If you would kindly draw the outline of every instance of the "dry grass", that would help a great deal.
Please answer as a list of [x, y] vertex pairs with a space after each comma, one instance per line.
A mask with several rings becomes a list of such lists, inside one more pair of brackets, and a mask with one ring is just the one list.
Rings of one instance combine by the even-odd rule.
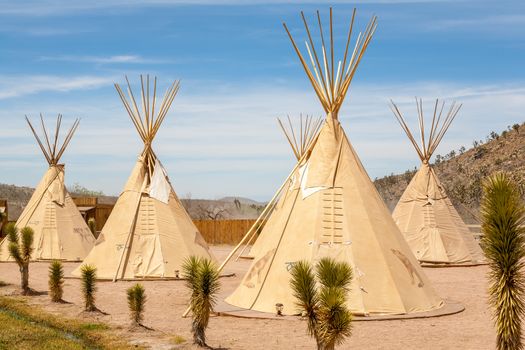
[[135, 348], [110, 333], [111, 328], [102, 323], [86, 323], [71, 319], [62, 318], [45, 312], [37, 307], [27, 305], [23, 298], [0, 297], [0, 335], [0, 349], [83, 349], [87, 348], [102, 349], [128, 349]]

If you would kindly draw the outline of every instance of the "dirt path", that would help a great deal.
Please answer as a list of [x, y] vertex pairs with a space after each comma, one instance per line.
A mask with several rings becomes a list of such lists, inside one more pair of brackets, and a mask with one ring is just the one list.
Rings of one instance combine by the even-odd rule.
[[[486, 267], [432, 268], [424, 269], [440, 295], [444, 298], [460, 301], [467, 308], [464, 312], [454, 315], [427, 319], [355, 322], [352, 338], [339, 349], [494, 349], [495, 335], [486, 298]], [[143, 282], [148, 297], [144, 324], [156, 331], [129, 331], [129, 320], [125, 290], [135, 282], [99, 282], [96, 305], [109, 315], [85, 316], [82, 312], [79, 279], [66, 279], [64, 299], [71, 304], [52, 304], [46, 295], [30, 297], [30, 302], [38, 305], [53, 313], [74, 317], [92, 317], [115, 326], [135, 343], [148, 345], [155, 349], [169, 349], [176, 348], [191, 349], [190, 319], [180, 317], [185, 308], [188, 296], [182, 281]], [[232, 349], [314, 349], [316, 344], [306, 335], [304, 322], [300, 320], [258, 320], [227, 317], [212, 317], [207, 334], [210, 346]], [[229, 264], [224, 272], [236, 272], [236, 277], [222, 278], [222, 288], [224, 296], [230, 293], [240, 281], [250, 262], [244, 259]], [[30, 269], [30, 286], [39, 291], [47, 291], [47, 263], [33, 263]], [[0, 263], [0, 280], [17, 285], [19, 279], [18, 267], [13, 263]], [[212, 247], [219, 261], [225, 257], [231, 247]], [[68, 262], [65, 266], [66, 277], [78, 264]], [[12, 293], [14, 285], [0, 288], [2, 294]], [[174, 336], [182, 336], [187, 342], [177, 345]]]

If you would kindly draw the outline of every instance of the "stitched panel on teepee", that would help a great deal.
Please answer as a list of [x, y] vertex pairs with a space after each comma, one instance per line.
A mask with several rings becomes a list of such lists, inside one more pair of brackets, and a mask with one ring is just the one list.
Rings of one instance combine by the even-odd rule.
[[163, 272], [163, 267], [162, 254], [160, 250], [160, 244], [158, 241], [157, 228], [156, 221], [157, 223], [156, 213], [154, 205], [154, 199], [146, 196], [143, 196], [138, 214], [137, 226], [135, 230], [135, 241], [133, 245], [135, 254], [133, 261], [133, 274], [135, 277], [150, 276], [162, 276]]
[[343, 217], [344, 213], [343, 206], [343, 192], [341, 187], [332, 188], [323, 190], [321, 202], [322, 208], [322, 225], [321, 244], [339, 244], [343, 243]]

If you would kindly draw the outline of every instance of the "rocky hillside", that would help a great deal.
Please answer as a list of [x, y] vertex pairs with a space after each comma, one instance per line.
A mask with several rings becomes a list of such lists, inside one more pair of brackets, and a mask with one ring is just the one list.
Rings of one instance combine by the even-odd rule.
[[[471, 148], [462, 147], [458, 150], [453, 150], [444, 156], [440, 155], [435, 156], [434, 168], [438, 177], [442, 183], [455, 206], [466, 221], [474, 224], [478, 215], [482, 191], [481, 185], [484, 178], [497, 171], [507, 171], [519, 185], [523, 193], [525, 193], [525, 123], [511, 126], [499, 134], [493, 131], [483, 140], [474, 141]], [[417, 169], [412, 169], [400, 174], [387, 176], [375, 179], [376, 187], [391, 210], [393, 209]]]

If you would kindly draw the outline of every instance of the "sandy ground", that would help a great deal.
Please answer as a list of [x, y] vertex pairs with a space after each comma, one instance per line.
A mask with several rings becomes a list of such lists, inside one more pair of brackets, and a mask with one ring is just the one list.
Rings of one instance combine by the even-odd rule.
[[[352, 337], [338, 349], [495, 349], [495, 335], [486, 296], [487, 283], [486, 278], [487, 266], [474, 267], [428, 268], [424, 269], [440, 295], [444, 298], [461, 302], [467, 310], [454, 315], [425, 319], [355, 322]], [[126, 289], [135, 282], [99, 282], [96, 297], [96, 305], [108, 315], [86, 315], [82, 311], [82, 304], [79, 279], [66, 279], [63, 298], [70, 304], [52, 304], [47, 295], [27, 297], [29, 302], [40, 306], [52, 313], [89, 320], [96, 319], [113, 325], [118, 332], [134, 343], [147, 345], [154, 349], [191, 348], [190, 319], [180, 317], [186, 308], [188, 295], [182, 281], [143, 281], [148, 298], [144, 324], [154, 331], [130, 331], [126, 295]], [[287, 320], [260, 320], [221, 316], [212, 318], [207, 332], [208, 342], [212, 347], [230, 349], [315, 349], [315, 342], [306, 334], [305, 323], [299, 319]], [[226, 266], [225, 273], [236, 273], [235, 277], [222, 278], [222, 297], [226, 296], [236, 287], [251, 262], [241, 259]], [[0, 288], [0, 294], [10, 294], [14, 292], [19, 281], [18, 267], [12, 263], [0, 263], [0, 280], [14, 285]], [[33, 263], [30, 268], [30, 286], [38, 291], [47, 291], [47, 263]], [[218, 246], [212, 248], [218, 260], [223, 259], [232, 247]], [[78, 263], [65, 263], [66, 276], [76, 267]], [[180, 345], [175, 345], [174, 336], [181, 336], [188, 341]]]

